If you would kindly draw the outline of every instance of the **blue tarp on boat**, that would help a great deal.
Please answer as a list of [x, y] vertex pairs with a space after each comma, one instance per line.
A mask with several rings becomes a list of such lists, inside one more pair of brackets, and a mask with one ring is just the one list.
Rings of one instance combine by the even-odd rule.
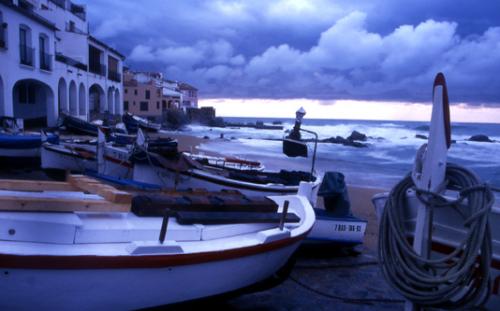
[[[28, 149], [39, 148], [42, 143], [41, 138], [41, 134], [20, 134], [0, 133], [0, 149]], [[47, 134], [47, 141], [51, 143], [58, 143], [59, 139], [59, 136], [54, 134]]]

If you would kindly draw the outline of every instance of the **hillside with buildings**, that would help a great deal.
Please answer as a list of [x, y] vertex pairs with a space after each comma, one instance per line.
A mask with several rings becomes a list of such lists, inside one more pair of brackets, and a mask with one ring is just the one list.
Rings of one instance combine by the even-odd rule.
[[67, 0], [0, 0], [0, 115], [24, 119], [24, 126], [56, 126], [60, 115], [65, 114], [89, 121], [101, 118], [105, 115], [118, 117], [127, 111], [148, 118], [163, 122], [168, 110], [181, 110], [183, 115], [190, 120], [189, 115], [200, 115], [200, 113], [188, 113], [198, 107], [198, 89], [188, 84], [167, 79], [160, 73], [135, 72], [130, 70], [124, 71], [125, 55], [90, 34], [86, 7]]

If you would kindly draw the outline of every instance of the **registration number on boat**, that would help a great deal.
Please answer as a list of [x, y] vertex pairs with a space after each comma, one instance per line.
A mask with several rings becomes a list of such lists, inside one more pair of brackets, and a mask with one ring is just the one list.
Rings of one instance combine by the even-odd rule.
[[360, 225], [341, 224], [335, 224], [334, 227], [334, 231], [341, 232], [362, 232], [362, 226]]

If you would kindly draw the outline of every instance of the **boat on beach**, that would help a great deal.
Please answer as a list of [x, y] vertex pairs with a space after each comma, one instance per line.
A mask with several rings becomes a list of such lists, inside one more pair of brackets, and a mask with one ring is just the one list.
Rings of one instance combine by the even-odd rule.
[[59, 136], [50, 132], [43, 137], [41, 133], [24, 131], [20, 130], [17, 125], [15, 119], [7, 117], [1, 117], [2, 126], [0, 129], [0, 157], [3, 158], [29, 159], [38, 158], [40, 157], [40, 148], [42, 144], [42, 139], [54, 143], [55, 143], [59, 140]]
[[240, 171], [263, 171], [265, 167], [263, 164], [257, 161], [252, 161], [235, 157], [223, 157], [211, 156], [203, 154], [196, 154], [187, 152], [183, 152], [183, 154], [192, 159], [202, 164], [210, 167], [225, 168]]
[[[121, 179], [132, 177], [132, 164], [129, 160], [130, 154], [132, 153], [133, 145], [118, 143], [116, 137], [107, 144], [104, 140], [99, 147], [98, 139], [88, 140], [70, 139], [64, 140], [56, 144], [47, 142], [42, 145], [41, 162], [41, 168], [46, 171], [50, 171], [55, 172], [59, 171], [63, 172], [67, 171], [75, 173], [98, 172]], [[98, 148], [104, 149], [100, 161], [98, 157]]]
[[[93, 309], [126, 310], [159, 306], [232, 292], [273, 278], [286, 268], [290, 257], [313, 226], [315, 216], [308, 199], [302, 195], [277, 196], [255, 201], [230, 199], [232, 206], [229, 210], [214, 203], [205, 195], [184, 204], [178, 200], [189, 196], [170, 197], [160, 194], [154, 197], [147, 195], [135, 196], [84, 176], [70, 176], [67, 182], [52, 182], [0, 180], [0, 226], [8, 228], [0, 242], [0, 266], [4, 275], [0, 283], [2, 309], [54, 309], [89, 310]], [[300, 192], [305, 195], [309, 186]]]
[[161, 124], [156, 124], [158, 123], [151, 122], [146, 119], [140, 117], [127, 112], [123, 114], [122, 119], [123, 123], [124, 123], [126, 128], [129, 133], [135, 133], [140, 129], [141, 129], [147, 132], [158, 132], [161, 128]]
[[192, 188], [202, 188], [214, 191], [219, 191], [223, 189], [237, 190], [248, 195], [269, 195], [290, 194], [297, 193], [300, 182], [305, 181], [313, 181], [315, 190], [319, 185], [319, 179], [311, 175], [307, 172], [282, 170], [278, 172], [248, 170], [250, 171], [238, 171], [226, 168], [210, 167], [202, 165], [180, 154], [179, 157], [167, 158], [153, 152], [147, 152], [145, 151], [133, 157], [134, 169], [133, 179], [145, 183], [157, 184], [167, 188], [175, 188], [179, 189]]
[[408, 310], [419, 310], [423, 308], [471, 309], [484, 308], [491, 310], [499, 310], [500, 303], [500, 207], [494, 204], [495, 198], [489, 186], [480, 180], [475, 173], [464, 167], [447, 162], [447, 152], [451, 145], [451, 129], [448, 96], [444, 75], [438, 74], [434, 83], [433, 95], [434, 103], [428, 143], [423, 145], [417, 152], [413, 171], [396, 185], [391, 192], [377, 195], [372, 199], [380, 222], [379, 245], [379, 254], [383, 272], [389, 284], [406, 298]]

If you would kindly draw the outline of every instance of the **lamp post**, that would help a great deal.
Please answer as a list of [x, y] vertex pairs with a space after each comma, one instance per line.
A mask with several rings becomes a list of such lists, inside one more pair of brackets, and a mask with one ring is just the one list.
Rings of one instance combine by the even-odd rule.
[[306, 112], [304, 108], [302, 107], [296, 111], [296, 118], [294, 127], [292, 131], [289, 136], [291, 139], [300, 140], [301, 138], [300, 129], [301, 131], [301, 124], [303, 119], [306, 114]]

